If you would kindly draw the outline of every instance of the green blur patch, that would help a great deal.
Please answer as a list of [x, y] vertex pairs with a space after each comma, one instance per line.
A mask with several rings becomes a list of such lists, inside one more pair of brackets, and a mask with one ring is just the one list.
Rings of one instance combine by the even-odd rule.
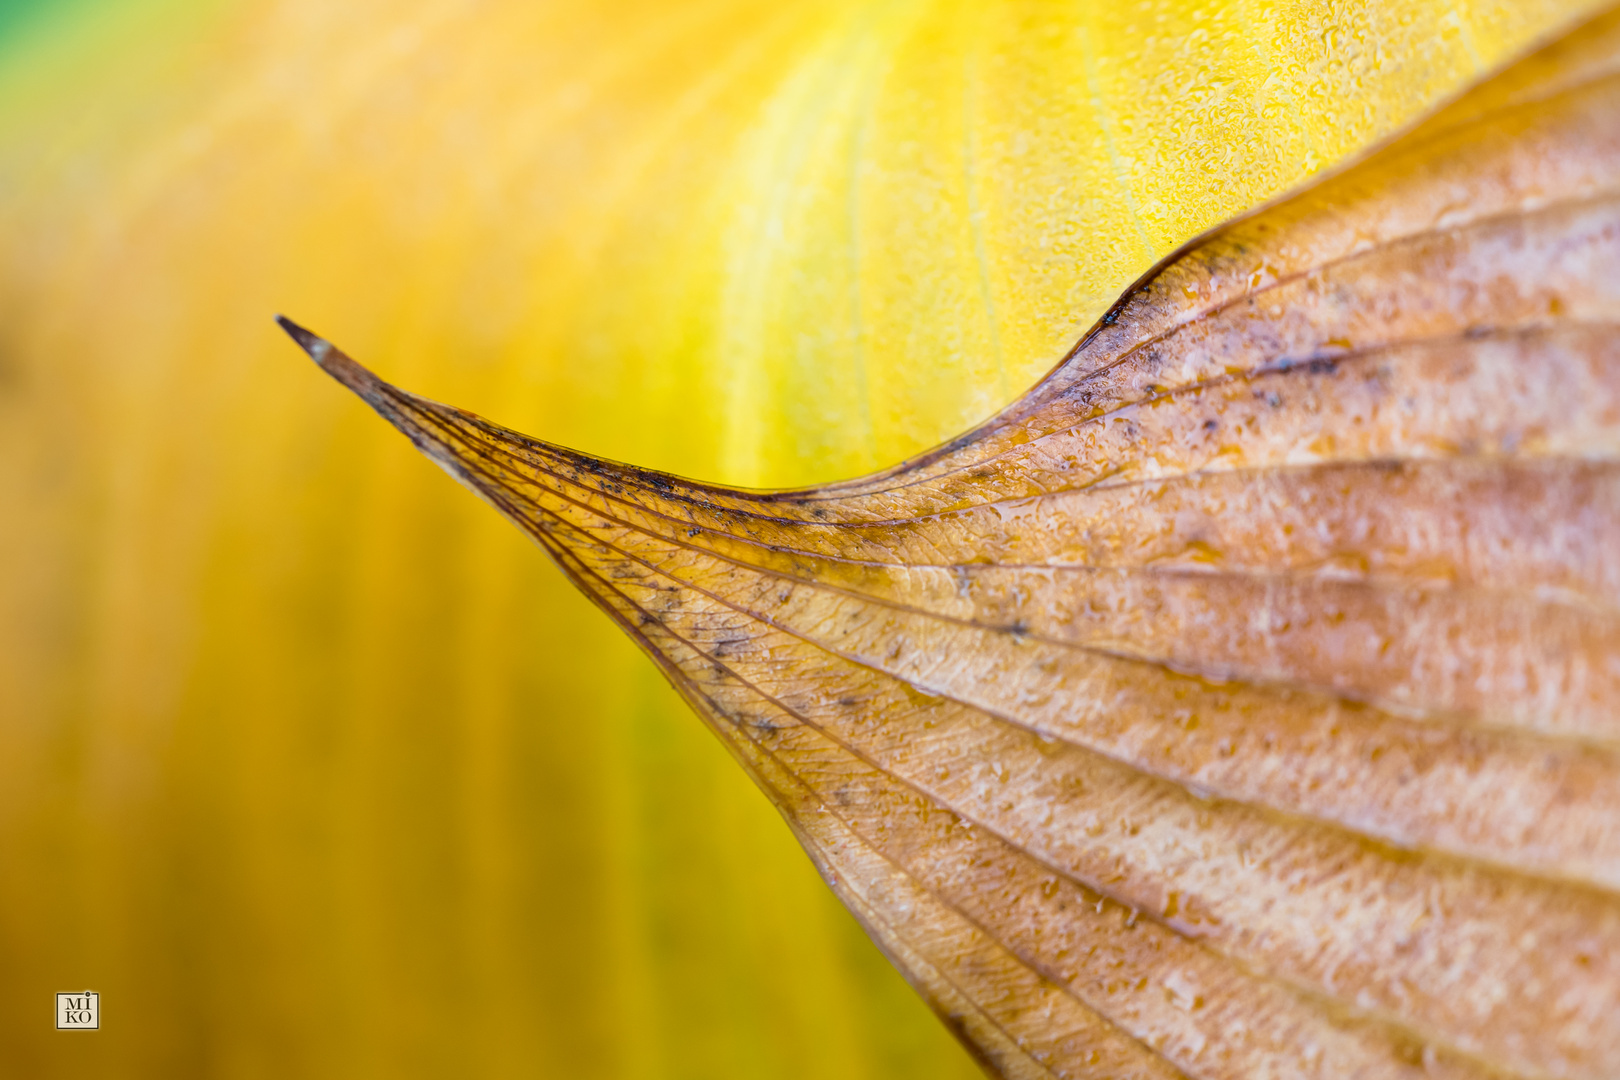
[[48, 20], [54, 16], [91, 7], [95, 0], [0, 0], [0, 46], [9, 45], [19, 33]]

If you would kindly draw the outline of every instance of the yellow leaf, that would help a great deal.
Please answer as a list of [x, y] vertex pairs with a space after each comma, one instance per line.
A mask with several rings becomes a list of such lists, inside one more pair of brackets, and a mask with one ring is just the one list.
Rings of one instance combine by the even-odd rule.
[[[842, 1077], [967, 1075], [972, 1069], [862, 940], [758, 797], [634, 651], [522, 543], [288, 361], [265, 313], [293, 310], [410, 385], [575, 446], [739, 484], [816, 483], [890, 464], [980, 420], [1032, 384], [1133, 277], [1182, 240], [1366, 146], [1586, 8], [1579, 3], [1099, 5], [895, 3], [452, 4], [443, 0], [82, 2], [11, 24], [0, 64], [0, 833], [8, 873], [0, 889], [0, 1054], [7, 1070], [32, 1075], [208, 1073]], [[100, 989], [107, 1027], [90, 1041], [44, 1029], [50, 992]]]

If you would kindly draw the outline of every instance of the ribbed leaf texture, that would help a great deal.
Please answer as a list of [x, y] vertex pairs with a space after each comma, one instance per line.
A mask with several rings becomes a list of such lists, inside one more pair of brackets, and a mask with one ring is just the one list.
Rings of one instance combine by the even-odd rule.
[[1620, 1076], [1620, 94], [1620, 17], [1607, 15], [1525, 59], [1353, 167], [1192, 243], [1133, 287], [1064, 362], [1021, 401], [958, 440], [882, 474], [811, 490], [754, 493], [692, 482], [567, 451], [391, 387], [316, 336], [286, 324], [320, 364], [541, 545], [576, 584], [643, 646], [777, 805], [841, 899], [993, 1074], [1006, 1077], [1565, 1077]]

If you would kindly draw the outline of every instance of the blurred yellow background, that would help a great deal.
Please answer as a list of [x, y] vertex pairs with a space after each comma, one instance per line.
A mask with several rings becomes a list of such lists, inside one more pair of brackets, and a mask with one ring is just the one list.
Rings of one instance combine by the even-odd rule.
[[[773, 811], [641, 656], [525, 541], [308, 363], [270, 320], [284, 310], [404, 386], [568, 445], [701, 478], [769, 485], [830, 480], [892, 463], [977, 421], [1030, 386], [1131, 279], [1184, 239], [1346, 157], [1592, 6], [1584, 0], [905, 2], [298, 0], [13, 0], [0, 6], [0, 1075], [23, 1077], [267, 1077], [956, 1078], [978, 1073], [822, 886]], [[53, 992], [101, 991], [103, 1031], [52, 1031]]]

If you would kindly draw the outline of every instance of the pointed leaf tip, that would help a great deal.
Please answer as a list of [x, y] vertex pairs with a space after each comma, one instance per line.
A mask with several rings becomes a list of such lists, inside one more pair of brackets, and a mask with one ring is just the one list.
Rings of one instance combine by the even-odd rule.
[[277, 323], [315, 362], [324, 371], [377, 408], [382, 388], [390, 388], [388, 384], [326, 340], [282, 315], [274, 316]]
[[319, 364], [323, 362], [325, 355], [331, 348], [330, 344], [319, 336], [280, 314], [276, 314], [274, 318], [278, 325]]

